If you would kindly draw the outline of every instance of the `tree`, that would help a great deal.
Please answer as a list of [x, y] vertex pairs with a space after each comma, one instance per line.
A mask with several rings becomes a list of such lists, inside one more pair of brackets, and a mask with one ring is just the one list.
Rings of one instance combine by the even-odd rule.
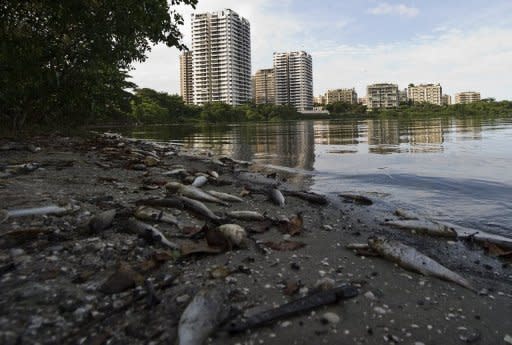
[[0, 103], [0, 120], [5, 124], [7, 120], [18, 129], [27, 122], [37, 125], [57, 121], [87, 122], [97, 118], [99, 114], [108, 116], [124, 112], [129, 104], [129, 95], [125, 90], [135, 86], [127, 80], [131, 63], [144, 61], [152, 45], [160, 43], [183, 50], [182, 37], [179, 28], [183, 23], [183, 17], [174, 9], [176, 5], [183, 4], [195, 7], [197, 0], [171, 0], [171, 7], [166, 0], [68, 0], [64, 1], [45, 0], [5, 1], [0, 4]]

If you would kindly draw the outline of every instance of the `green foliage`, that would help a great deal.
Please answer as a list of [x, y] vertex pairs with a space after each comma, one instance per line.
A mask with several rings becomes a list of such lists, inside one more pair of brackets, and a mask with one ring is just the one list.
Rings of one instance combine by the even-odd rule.
[[183, 121], [187, 119], [197, 118], [200, 111], [199, 107], [185, 105], [181, 97], [177, 95], [171, 95], [146, 88], [136, 90], [132, 100], [132, 113], [133, 117], [137, 123], [150, 124], [159, 124], [177, 122]]
[[344, 102], [333, 102], [335, 103], [327, 104], [325, 108], [332, 114], [334, 115], [347, 114], [366, 114], [366, 106], [364, 106], [360, 104], [352, 104]]
[[[0, 4], [0, 89], [0, 120], [19, 129], [25, 124], [38, 125], [61, 121], [80, 124], [117, 117], [129, 111], [130, 95], [126, 90], [135, 86], [127, 80], [127, 72], [133, 62], [144, 61], [152, 44], [163, 43], [183, 49], [179, 28], [184, 19], [164, 0], [68, 0], [64, 1], [44, 0], [26, 1], [5, 1]], [[171, 5], [185, 4], [195, 6], [198, 0], [172, 0]]]
[[371, 112], [371, 114], [381, 116], [392, 116], [399, 117], [409, 116], [409, 117], [430, 115], [439, 117], [444, 116], [472, 116], [495, 117], [507, 117], [512, 116], [512, 101], [503, 101], [497, 102], [492, 99], [486, 99], [481, 101], [468, 104], [459, 104], [440, 106], [427, 103], [415, 104], [411, 106], [401, 106], [396, 109], [380, 109]]

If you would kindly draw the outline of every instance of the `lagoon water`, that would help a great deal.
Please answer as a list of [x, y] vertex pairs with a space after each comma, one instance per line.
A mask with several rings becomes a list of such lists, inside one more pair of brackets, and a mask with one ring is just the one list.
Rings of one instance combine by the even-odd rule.
[[376, 207], [391, 210], [395, 207], [401, 207], [435, 219], [505, 235], [512, 236], [512, 118], [508, 118], [454, 117], [450, 118], [416, 118], [396, 119], [356, 118], [267, 123], [250, 123], [208, 126], [196, 125], [158, 126], [139, 128], [127, 134], [133, 137], [178, 143], [190, 148], [207, 149], [217, 154], [233, 155], [237, 159], [248, 160], [277, 169], [292, 182], [299, 183], [315, 191], [335, 195], [341, 192], [351, 192], [364, 194], [379, 200]]

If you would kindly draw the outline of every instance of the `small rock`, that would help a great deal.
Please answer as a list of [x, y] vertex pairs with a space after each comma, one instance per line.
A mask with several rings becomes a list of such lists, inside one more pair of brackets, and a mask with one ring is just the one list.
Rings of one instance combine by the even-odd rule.
[[376, 313], [381, 314], [383, 315], [387, 313], [387, 312], [384, 308], [380, 307], [375, 307], [374, 310]]
[[281, 323], [281, 327], [283, 328], [287, 328], [287, 327], [291, 326], [292, 322], [288, 321], [285, 321]]
[[363, 295], [367, 298], [371, 300], [375, 300], [377, 299], [373, 292], [369, 291], [368, 291]]
[[335, 313], [331, 312], [327, 312], [323, 314], [321, 318], [322, 323], [327, 324], [336, 324], [340, 322], [340, 317]]
[[334, 288], [335, 282], [334, 280], [330, 278], [325, 277], [320, 279], [314, 284], [315, 289], [319, 289], [324, 291], [327, 290]]

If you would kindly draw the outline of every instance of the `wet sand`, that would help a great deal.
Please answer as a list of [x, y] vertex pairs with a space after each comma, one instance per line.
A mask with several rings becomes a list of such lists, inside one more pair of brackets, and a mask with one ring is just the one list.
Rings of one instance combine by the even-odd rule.
[[[303, 211], [304, 231], [290, 239], [306, 243], [305, 247], [291, 251], [275, 251], [264, 247], [262, 241], [280, 241], [287, 237], [274, 225], [263, 233], [250, 233], [247, 247], [212, 255], [202, 254], [183, 256], [166, 248], [157, 242], [151, 243], [130, 231], [126, 221], [132, 216], [137, 200], [166, 197], [164, 183], [182, 179], [163, 175], [181, 164], [190, 173], [217, 171], [226, 185], [217, 185], [213, 179], [203, 188], [239, 195], [245, 186], [261, 190], [279, 181], [281, 189], [302, 187], [283, 183], [281, 172], [267, 178], [268, 168], [249, 166], [224, 159], [225, 166], [216, 165], [217, 158], [204, 152], [188, 152], [172, 146], [159, 147], [116, 137], [67, 138], [57, 137], [51, 139], [35, 138], [30, 142], [41, 151], [26, 149], [0, 151], [0, 209], [15, 209], [56, 204], [72, 205], [76, 210], [70, 214], [11, 218], [0, 224], [0, 344], [77, 344], [171, 344], [175, 342], [179, 317], [189, 301], [203, 287], [221, 284], [229, 294], [229, 307], [246, 313], [277, 306], [310, 293], [320, 279], [327, 278], [356, 287], [360, 294], [355, 298], [320, 308], [237, 335], [217, 331], [208, 342], [214, 344], [465, 344], [506, 344], [505, 337], [512, 334], [512, 270], [506, 261], [487, 255], [480, 246], [456, 240], [437, 239], [408, 233], [381, 225], [386, 220], [397, 219], [393, 214], [385, 215], [373, 212], [372, 206], [347, 203], [333, 196], [328, 206], [318, 205], [287, 195], [285, 208], [274, 205], [265, 194], [252, 193], [244, 197], [244, 203], [233, 203], [228, 207], [206, 203], [213, 211], [220, 213], [230, 210], [257, 210], [271, 218], [290, 217]], [[448, 282], [407, 271], [382, 258], [359, 256], [344, 247], [351, 242], [365, 243], [368, 237], [375, 235], [395, 239], [412, 246], [468, 279], [477, 287], [478, 294]], [[116, 209], [117, 213], [111, 228], [92, 232], [87, 225], [91, 217], [109, 209]], [[150, 221], [170, 240], [179, 244], [189, 241], [177, 227]], [[187, 226], [202, 227], [206, 222], [184, 210], [166, 209]], [[159, 304], [148, 302], [144, 279], [154, 285]], [[233, 273], [222, 279], [213, 279], [210, 272], [222, 266]], [[326, 312], [333, 312], [341, 319], [336, 323], [325, 323], [320, 320]], [[37, 170], [12, 168], [13, 164], [39, 163]], [[287, 283], [301, 287], [290, 297], [282, 292]], [[261, 228], [261, 223], [238, 221], [246, 230]], [[123, 293], [105, 293], [105, 286], [109, 284], [122, 287]], [[111, 277], [121, 265], [132, 267], [127, 274]], [[154, 153], [159, 160], [152, 163], [144, 152]]]

